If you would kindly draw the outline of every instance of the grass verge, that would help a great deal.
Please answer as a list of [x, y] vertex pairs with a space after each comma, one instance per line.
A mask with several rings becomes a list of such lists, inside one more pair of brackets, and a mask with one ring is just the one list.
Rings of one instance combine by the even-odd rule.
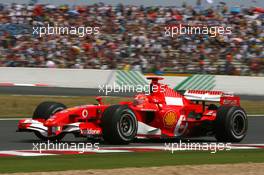
[[[0, 95], [0, 117], [31, 117], [33, 113], [33, 112], [38, 104], [44, 101], [53, 101], [60, 102], [64, 104], [68, 107], [76, 106], [80, 105], [89, 104], [95, 104], [97, 103], [95, 99], [95, 97], [87, 96], [78, 97], [74, 96], [48, 96], [28, 95]], [[108, 104], [113, 104], [117, 103], [121, 101], [128, 100], [127, 98], [119, 97], [108, 97], [103, 99], [104, 102]]]
[[30, 172], [51, 171], [75, 170], [96, 169], [107, 169], [129, 167], [144, 167], [172, 165], [181, 165], [204, 164], [216, 164], [239, 163], [245, 163], [250, 162], [255, 163], [264, 162], [264, 150], [233, 150], [229, 151], [216, 152], [216, 154], [212, 154], [208, 152], [199, 151], [196, 152], [192, 151], [176, 152], [172, 154], [168, 152], [158, 152], [136, 153], [118, 153], [112, 154], [108, 153], [102, 154], [80, 155], [51, 156], [41, 157], [8, 157], [0, 159], [0, 173]]
[[[86, 104], [95, 104], [96, 102], [95, 98], [89, 96], [75, 97], [67, 96], [69, 97], [53, 96], [47, 96], [25, 95], [0, 95], [0, 117], [31, 117], [32, 114], [37, 105], [41, 102], [46, 101], [55, 101], [63, 103], [68, 107], [81, 105]], [[264, 114], [264, 100], [262, 101], [256, 101], [242, 100], [241, 102], [241, 106], [245, 109], [248, 114]], [[114, 104], [123, 101], [131, 100], [133, 98], [115, 97], [107, 97], [102, 100], [106, 103], [110, 104]]]

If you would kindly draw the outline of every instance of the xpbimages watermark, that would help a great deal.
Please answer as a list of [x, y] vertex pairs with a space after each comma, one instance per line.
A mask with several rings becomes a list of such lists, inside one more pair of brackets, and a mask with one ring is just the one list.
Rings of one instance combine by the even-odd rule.
[[47, 142], [33, 143], [32, 144], [33, 148], [32, 149], [33, 151], [37, 151], [40, 153], [42, 153], [42, 151], [75, 151], [81, 153], [87, 152], [90, 151], [99, 150], [99, 143], [80, 142], [76, 143], [74, 142], [70, 143], [66, 142], [51, 142], [48, 140]]
[[77, 26], [79, 27], [73, 26], [50, 26], [49, 24], [46, 26], [33, 26], [33, 30], [32, 34], [36, 36], [42, 37], [46, 35], [75, 35], [79, 37], [84, 37], [88, 35], [96, 35], [100, 34], [100, 29], [99, 27], [83, 26]]
[[165, 36], [170, 37], [176, 37], [180, 35], [207, 35], [210, 37], [215, 37], [219, 35], [231, 35], [232, 33], [232, 28], [227, 26], [222, 26], [216, 25], [212, 26], [202, 25], [192, 25], [186, 24], [188, 25], [180, 24], [179, 25], [167, 26], [165, 26], [164, 30], [166, 31], [164, 32]]
[[126, 92], [133, 93], [144, 93], [147, 95], [148, 95], [152, 92], [165, 92], [165, 86], [167, 85], [159, 85], [161, 86], [155, 85], [155, 84], [151, 86], [147, 84], [145, 85], [138, 84], [136, 85], [129, 85], [121, 83], [122, 84], [118, 84], [114, 82], [114, 84], [113, 85], [109, 84], [103, 85], [99, 85], [98, 89], [99, 93], [104, 93], [106, 96], [113, 92], [116, 93], [128, 93]]
[[180, 140], [178, 144], [178, 142], [174, 143], [165, 143], [164, 145], [164, 149], [165, 151], [169, 151], [173, 154], [176, 151], [210, 151], [210, 153], [215, 153], [218, 151], [230, 151], [232, 147], [231, 148], [231, 143], [199, 143], [183, 142]]

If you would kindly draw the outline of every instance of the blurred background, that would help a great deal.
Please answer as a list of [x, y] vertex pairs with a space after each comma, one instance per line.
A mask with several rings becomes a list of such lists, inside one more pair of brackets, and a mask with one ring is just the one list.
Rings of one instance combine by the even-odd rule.
[[[152, 73], [160, 75], [171, 73], [192, 74], [196, 73], [203, 74], [264, 76], [264, 22], [264, 1], [258, 0], [225, 1], [209, 0], [185, 0], [126, 1], [113, 0], [109, 1], [91, 1], [71, 0], [67, 1], [21, 0], [17, 2], [10, 0], [0, 0], [0, 67], [37, 67], [91, 69], [105, 69], [136, 70], [145, 73]], [[172, 38], [164, 36], [164, 26], [174, 24], [191, 24], [196, 24], [228, 26], [232, 27], [232, 35], [220, 35], [214, 38], [204, 35], [182, 35]], [[88, 35], [82, 38], [75, 35], [48, 35], [41, 37], [32, 35], [32, 26], [47, 26], [48, 24], [62, 26], [100, 26], [100, 35]]]

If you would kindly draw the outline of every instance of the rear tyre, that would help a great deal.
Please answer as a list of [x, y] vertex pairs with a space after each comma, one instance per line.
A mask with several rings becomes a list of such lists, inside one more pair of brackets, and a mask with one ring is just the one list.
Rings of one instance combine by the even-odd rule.
[[[42, 119], [46, 120], [50, 118], [53, 115], [58, 112], [63, 110], [67, 108], [64, 104], [55, 102], [43, 102], [38, 105], [33, 114], [33, 119]], [[48, 137], [48, 136], [42, 134], [41, 132], [36, 131], [34, 132], [37, 137], [42, 140], [50, 140], [52, 141], [57, 140], [61, 140], [65, 135], [64, 133], [58, 134], [60, 135]]]
[[105, 141], [111, 144], [128, 144], [135, 138], [137, 131], [138, 125], [136, 117], [134, 113], [129, 107], [122, 105], [114, 105], [109, 107], [104, 111], [101, 122], [103, 131], [103, 137]]
[[240, 142], [246, 135], [248, 127], [248, 123], [247, 116], [245, 112], [241, 107], [235, 106], [222, 106], [218, 109], [217, 113], [217, 117], [215, 125], [215, 136], [217, 140], [217, 141], [224, 142]]

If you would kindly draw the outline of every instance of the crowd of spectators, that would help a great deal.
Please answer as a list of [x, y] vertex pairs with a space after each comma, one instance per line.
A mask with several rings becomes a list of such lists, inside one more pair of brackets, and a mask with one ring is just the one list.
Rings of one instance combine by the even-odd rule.
[[[99, 3], [92, 5], [86, 5], [70, 7], [66, 5], [56, 6], [48, 4], [22, 5], [14, 4], [0, 5], [0, 66], [17, 67], [36, 67], [94, 69], [114, 69], [137, 70], [144, 72], [152, 72], [161, 74], [165, 72], [182, 73], [197, 73], [264, 76], [264, 12], [262, 7], [240, 8], [232, 8], [223, 3], [206, 8], [199, 4], [192, 6], [185, 4], [175, 4], [175, 7], [167, 7], [155, 6], [151, 7], [124, 5], [111, 6]], [[213, 37], [206, 35], [181, 35], [172, 38], [164, 35], [164, 27], [169, 25], [184, 24], [201, 24], [211, 26], [215, 25], [224, 26], [230, 26], [232, 30], [232, 35], [220, 35]], [[91, 26], [100, 28], [100, 34], [81, 37], [74, 35], [47, 35], [40, 37], [32, 34], [33, 26], [48, 26]]]

